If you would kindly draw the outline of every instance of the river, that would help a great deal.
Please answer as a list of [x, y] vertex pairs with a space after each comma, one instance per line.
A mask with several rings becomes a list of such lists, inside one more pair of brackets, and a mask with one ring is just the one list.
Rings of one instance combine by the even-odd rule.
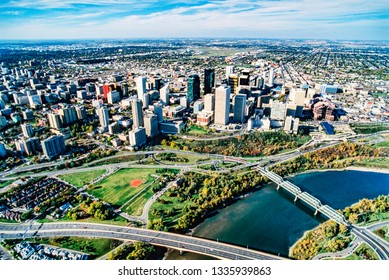
[[[300, 202], [294, 203], [293, 197], [282, 190], [277, 191], [273, 185], [268, 185], [233, 204], [220, 210], [218, 214], [207, 219], [196, 228], [193, 235], [236, 244], [277, 254], [287, 256], [290, 247], [308, 230], [312, 229], [326, 219], [320, 215], [314, 218], [314, 211]], [[363, 198], [373, 198], [383, 194], [389, 194], [389, 174], [361, 171], [347, 170], [349, 171], [332, 171], [304, 173], [288, 179], [315, 196], [325, 203], [336, 209], [341, 209], [354, 203]], [[186, 253], [182, 256], [174, 251], [168, 255], [167, 259], [209, 259], [195, 254]]]

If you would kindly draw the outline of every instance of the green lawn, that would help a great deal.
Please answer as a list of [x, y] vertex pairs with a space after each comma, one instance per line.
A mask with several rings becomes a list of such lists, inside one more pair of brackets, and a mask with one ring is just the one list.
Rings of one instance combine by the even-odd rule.
[[198, 126], [191, 126], [186, 132], [185, 134], [192, 135], [205, 135], [209, 134], [209, 131], [206, 129], [202, 127]]
[[182, 163], [187, 164], [193, 164], [200, 163], [202, 162], [211, 160], [211, 158], [206, 156], [189, 154], [175, 154], [175, 158], [177, 158], [177, 160], [171, 160], [163, 159], [162, 161], [161, 156], [165, 153], [160, 153], [155, 156], [157, 159], [165, 163], [171, 163], [178, 164]]
[[[118, 171], [112, 175], [104, 179], [95, 185], [88, 189], [88, 193], [107, 202], [116, 207], [119, 207], [129, 200], [133, 196], [143, 190], [146, 185], [156, 178], [150, 175], [155, 174], [157, 169], [152, 169], [122, 169]], [[140, 179], [144, 181], [143, 184], [136, 188], [132, 187], [130, 184], [130, 182], [135, 179]]]
[[7, 181], [1, 181], [0, 184], [0, 188], [6, 187], [7, 186], [12, 183], [13, 183], [13, 180], [9, 180]]
[[[182, 216], [182, 209], [186, 206], [192, 204], [192, 202], [188, 200], [185, 199], [181, 199], [177, 197], [170, 197], [168, 196], [169, 192], [168, 190], [166, 193], [161, 196], [159, 200], [158, 200], [151, 206], [149, 214], [149, 220], [163, 218], [164, 223], [168, 225], [176, 219]], [[172, 211], [170, 212], [176, 215], [169, 215], [167, 219], [162, 217], [164, 216], [164, 211]], [[159, 213], [161, 214], [157, 214], [157, 212]]]
[[96, 170], [81, 172], [74, 173], [61, 175], [59, 176], [58, 177], [67, 182], [68, 182], [73, 185], [80, 188], [97, 178], [106, 173], [106, 169], [102, 169], [100, 170]]
[[46, 244], [77, 251], [89, 254], [91, 259], [94, 259], [104, 255], [118, 246], [122, 243], [121, 241], [108, 239], [98, 238], [91, 238], [69, 237], [57, 237], [53, 238], [48, 238], [36, 239], [32, 241], [41, 244]]
[[[364, 243], [362, 243], [354, 252], [354, 253], [347, 257], [343, 258], [338, 258], [338, 260], [365, 260], [367, 256], [369, 256], [368, 259], [379, 260], [379, 258], [378, 256], [371, 247]], [[362, 252], [365, 251], [365, 253]]]
[[0, 223], [20, 223], [18, 221], [10, 220], [2, 218], [0, 218]]
[[122, 208], [122, 211], [128, 213], [129, 215], [138, 216], [142, 215], [143, 210], [144, 206], [148, 200], [152, 197], [154, 193], [152, 190], [153, 183], [150, 187], [148, 187], [146, 191], [132, 201], [127, 205]]
[[388, 168], [389, 170], [389, 158], [385, 157], [383, 158], [374, 158], [368, 159], [358, 162], [355, 163], [356, 166], [376, 167], [381, 168]]

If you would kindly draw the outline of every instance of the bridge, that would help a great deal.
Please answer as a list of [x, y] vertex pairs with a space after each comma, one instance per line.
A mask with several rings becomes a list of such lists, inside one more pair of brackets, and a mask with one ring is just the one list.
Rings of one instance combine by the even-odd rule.
[[349, 224], [342, 214], [337, 211], [331, 207], [327, 205], [323, 205], [321, 201], [312, 195], [306, 192], [301, 190], [299, 187], [288, 181], [283, 179], [282, 177], [275, 173], [259, 166], [254, 167], [254, 169], [258, 170], [261, 174], [269, 179], [273, 182], [277, 184], [277, 190], [281, 188], [293, 195], [296, 198], [293, 200], [297, 201], [299, 199], [311, 207], [315, 210], [315, 215], [317, 215], [320, 211], [323, 215], [339, 224], [349, 226]]
[[167, 247], [181, 251], [187, 251], [206, 255], [220, 259], [231, 260], [272, 260], [287, 259], [282, 257], [267, 253], [221, 242], [185, 235], [139, 228], [99, 224], [71, 222], [63, 222], [59, 223], [48, 223], [44, 224], [36, 223], [29, 223], [9, 225], [0, 223], [0, 239], [19, 239], [39, 237], [72, 236], [106, 238], [127, 241], [139, 241], [161, 246]]

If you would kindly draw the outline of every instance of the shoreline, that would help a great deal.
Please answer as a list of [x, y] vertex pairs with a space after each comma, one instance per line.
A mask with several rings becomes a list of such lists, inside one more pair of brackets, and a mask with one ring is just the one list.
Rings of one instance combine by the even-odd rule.
[[389, 174], [389, 169], [383, 168], [374, 167], [356, 166], [347, 166], [349, 167], [340, 168], [336, 168], [330, 169], [332, 168], [324, 169], [312, 169], [292, 174], [291, 174], [285, 177], [288, 178], [292, 178], [299, 175], [312, 173], [319, 172], [338, 171], [352, 171], [371, 172], [386, 174]]
[[[373, 167], [355, 166], [350, 166], [348, 167], [336, 169], [317, 169], [309, 170], [301, 172], [291, 175], [287, 176], [287, 178], [292, 178], [298, 175], [312, 173], [317, 172], [338, 171], [351, 171], [372, 172], [385, 174], [389, 174], [389, 169]], [[313, 228], [309, 230], [304, 231], [303, 235], [289, 248], [288, 256], [290, 257], [294, 247], [301, 241], [304, 240], [309, 233], [317, 229], [322, 223], [320, 223], [320, 224]], [[353, 206], [357, 202], [347, 207], [349, 207]]]

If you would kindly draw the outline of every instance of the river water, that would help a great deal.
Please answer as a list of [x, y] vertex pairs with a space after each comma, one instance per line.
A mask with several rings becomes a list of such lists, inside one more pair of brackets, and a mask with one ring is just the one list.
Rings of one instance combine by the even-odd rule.
[[[314, 211], [300, 202], [294, 203], [292, 196], [282, 190], [277, 191], [273, 185], [268, 185], [233, 204], [223, 209], [216, 215], [207, 219], [195, 229], [193, 235], [240, 245], [273, 253], [287, 256], [289, 249], [297, 240], [303, 236], [304, 232], [313, 228], [326, 219], [320, 215], [314, 218]], [[373, 198], [383, 194], [389, 194], [389, 174], [351, 170], [349, 171], [332, 171], [307, 173], [298, 175], [289, 179], [294, 183], [318, 198], [324, 203], [336, 209], [341, 209], [354, 203], [363, 198]], [[181, 256], [176, 252], [171, 252], [166, 259], [209, 259], [198, 255], [187, 253]]]

